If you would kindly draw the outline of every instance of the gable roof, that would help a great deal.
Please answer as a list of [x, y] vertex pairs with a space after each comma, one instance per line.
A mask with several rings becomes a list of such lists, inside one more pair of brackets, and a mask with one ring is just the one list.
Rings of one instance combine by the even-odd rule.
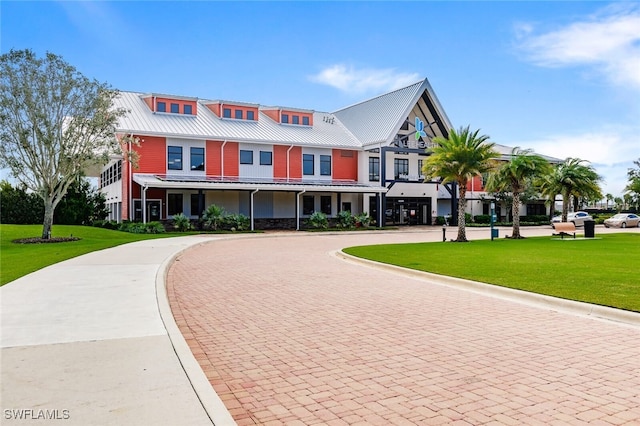
[[345, 126], [362, 144], [364, 148], [380, 144], [388, 145], [394, 138], [407, 117], [422, 96], [426, 95], [437, 116], [436, 120], [444, 127], [444, 131], [448, 131], [451, 127], [449, 120], [441, 106], [427, 79], [425, 79], [411, 85], [379, 96], [342, 109], [334, 112], [335, 115]]

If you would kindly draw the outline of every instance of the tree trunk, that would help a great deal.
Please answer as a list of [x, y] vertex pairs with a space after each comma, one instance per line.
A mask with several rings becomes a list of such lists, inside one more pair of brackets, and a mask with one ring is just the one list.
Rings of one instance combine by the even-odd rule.
[[45, 209], [43, 221], [42, 239], [50, 239], [51, 235], [51, 230], [53, 221], [54, 209], [53, 200], [49, 198], [44, 198], [44, 209]]
[[562, 193], [562, 197], [563, 195], [562, 215], [562, 222], [566, 222], [568, 217], [568, 211], [569, 207], [570, 195]]
[[520, 216], [519, 212], [520, 204], [520, 192], [513, 192], [513, 203], [512, 207], [513, 215], [513, 225], [512, 234], [511, 238], [519, 239], [522, 238], [520, 234]]
[[459, 188], [458, 211], [458, 234], [456, 242], [467, 242], [466, 233], [465, 213], [466, 209], [466, 184], [459, 183]]

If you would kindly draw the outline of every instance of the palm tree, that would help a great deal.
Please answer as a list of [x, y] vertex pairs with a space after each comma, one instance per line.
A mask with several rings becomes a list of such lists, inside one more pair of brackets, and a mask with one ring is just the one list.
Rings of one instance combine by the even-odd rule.
[[560, 174], [561, 170], [558, 164], [557, 166], [553, 167], [549, 173], [536, 179], [536, 183], [542, 195], [547, 197], [547, 203], [551, 205], [550, 212], [550, 220], [555, 214], [555, 203], [557, 196], [562, 193], [562, 188]]
[[486, 141], [490, 138], [485, 135], [478, 136], [479, 130], [471, 132], [468, 125], [466, 128], [461, 127], [457, 133], [454, 129], [450, 130], [448, 138], [438, 137], [434, 138], [435, 147], [427, 150], [430, 155], [424, 162], [422, 171], [426, 179], [439, 177], [443, 183], [456, 182], [459, 188], [458, 211], [458, 231], [457, 242], [466, 242], [465, 221], [466, 193], [467, 184], [472, 177], [491, 171], [494, 166], [494, 160], [500, 155], [493, 149], [494, 144]]
[[520, 233], [520, 212], [521, 194], [529, 187], [534, 179], [548, 174], [551, 168], [548, 162], [541, 156], [534, 154], [532, 150], [523, 150], [516, 146], [512, 151], [510, 160], [500, 165], [496, 171], [489, 178], [486, 189], [491, 192], [503, 191], [510, 192], [513, 197], [512, 203], [513, 225], [511, 238], [519, 239], [523, 238]]
[[609, 208], [609, 202], [611, 202], [612, 201], [614, 197], [611, 193], [607, 193], [605, 196], [607, 202], [606, 207], [608, 211]]
[[557, 182], [560, 188], [560, 192], [563, 198], [562, 219], [563, 222], [567, 222], [568, 210], [571, 197], [580, 197], [592, 199], [598, 199], [602, 198], [601, 190], [599, 184], [602, 179], [591, 165], [584, 165], [585, 161], [577, 158], [568, 158], [558, 166]]

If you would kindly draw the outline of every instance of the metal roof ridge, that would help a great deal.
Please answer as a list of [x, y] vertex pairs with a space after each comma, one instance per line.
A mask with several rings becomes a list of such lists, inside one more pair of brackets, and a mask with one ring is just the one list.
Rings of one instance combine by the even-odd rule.
[[399, 91], [405, 90], [411, 87], [421, 85], [427, 80], [426, 78], [417, 82], [404, 87], [393, 90], [392, 91], [383, 93], [373, 97], [353, 104], [331, 112], [334, 114], [368, 102], [390, 95]]

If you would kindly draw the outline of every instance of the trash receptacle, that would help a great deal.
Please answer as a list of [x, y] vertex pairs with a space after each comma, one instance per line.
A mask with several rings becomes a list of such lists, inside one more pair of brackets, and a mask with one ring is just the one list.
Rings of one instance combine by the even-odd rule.
[[595, 221], [593, 220], [585, 220], [584, 223], [584, 237], [587, 238], [594, 238], [595, 234]]
[[491, 237], [494, 238], [498, 238], [499, 236], [499, 230], [497, 229], [491, 229]]

